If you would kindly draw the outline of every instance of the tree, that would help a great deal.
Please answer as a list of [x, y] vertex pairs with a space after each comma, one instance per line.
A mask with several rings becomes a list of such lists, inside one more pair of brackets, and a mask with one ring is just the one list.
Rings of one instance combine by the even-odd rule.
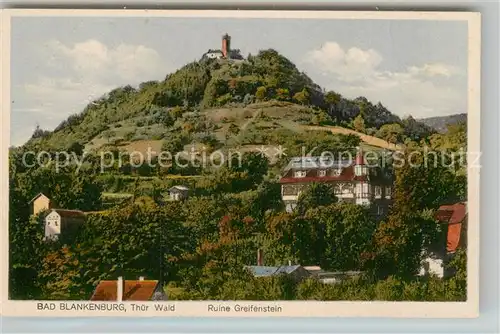
[[43, 138], [49, 135], [50, 133], [49, 131], [43, 130], [42, 130], [38, 124], [37, 125], [31, 137], [31, 139], [42, 138]]
[[313, 183], [304, 190], [299, 197], [296, 209], [300, 214], [304, 214], [308, 209], [319, 206], [326, 206], [336, 202], [337, 200], [334, 191], [333, 187], [328, 184], [324, 183]]
[[353, 121], [353, 126], [356, 131], [364, 133], [366, 131], [365, 126], [365, 122], [363, 117], [360, 112]]
[[395, 144], [399, 142], [402, 142], [403, 140], [404, 129], [398, 124], [394, 123], [392, 124], [386, 124], [381, 127], [376, 134], [376, 136], [385, 140], [390, 143]]
[[294, 94], [293, 99], [297, 101], [299, 103], [303, 105], [304, 105], [308, 104], [310, 100], [309, 101], [310, 95], [309, 93], [305, 88], [301, 91]]
[[313, 125], [320, 125], [325, 124], [331, 122], [331, 117], [330, 119], [329, 115], [324, 112], [321, 112], [316, 115], [314, 115], [311, 121]]
[[415, 120], [412, 116], [410, 116], [403, 120], [404, 132], [406, 136], [415, 141], [419, 141], [430, 135], [435, 132], [431, 128], [424, 124]]
[[361, 258], [363, 253], [369, 249], [376, 227], [375, 219], [372, 218], [368, 210], [358, 205], [347, 203], [338, 203], [332, 205], [309, 209], [306, 214], [306, 220], [310, 225], [315, 226], [315, 238], [307, 248], [314, 251], [314, 258], [306, 260], [313, 260], [325, 269], [346, 271], [351, 270], [360, 270], [362, 263]]
[[59, 207], [70, 209], [77, 209], [87, 211], [98, 210], [101, 206], [101, 199], [102, 187], [100, 183], [96, 181], [95, 175], [82, 172], [77, 172], [76, 165], [69, 165], [55, 170], [54, 166], [43, 168], [34, 169], [22, 174], [17, 175], [13, 182], [14, 186], [21, 192], [26, 204], [32, 197], [41, 192], [45, 194]]
[[83, 153], [84, 149], [84, 145], [83, 145], [78, 142], [72, 142], [68, 147], [67, 151], [70, 153], [74, 153], [79, 156], [81, 156]]
[[340, 101], [342, 97], [340, 94], [333, 91], [328, 91], [325, 95], [325, 102], [330, 105], [334, 105]]
[[285, 101], [289, 99], [289, 94], [290, 96], [289, 90], [285, 88], [278, 88], [276, 91], [276, 97], [278, 100]]
[[109, 144], [110, 139], [116, 135], [114, 131], [112, 130], [107, 130], [102, 133], [102, 137], [106, 139], [108, 142]]
[[162, 151], [164, 152], [168, 152], [173, 156], [175, 156], [178, 152], [182, 152], [184, 150], [184, 146], [183, 139], [181, 136], [171, 136], [173, 137], [164, 140], [162, 146]]
[[235, 136], [239, 134], [240, 130], [240, 127], [233, 123], [231, 123], [228, 129], [228, 133], [231, 135]]
[[404, 159], [405, 165], [395, 167], [396, 180], [393, 192], [393, 205], [385, 222], [380, 223], [374, 239], [376, 256], [372, 269], [380, 276], [394, 275], [403, 278], [409, 278], [414, 276], [420, 268], [422, 251], [429, 240], [435, 240], [437, 231], [435, 221], [422, 214], [421, 211], [428, 208], [436, 208], [456, 192], [453, 177], [443, 166], [434, 166], [430, 163], [425, 163], [422, 155], [410, 162], [410, 150], [405, 153]]
[[[41, 286], [38, 278], [38, 274], [41, 269], [41, 265], [44, 257], [48, 250], [47, 244], [43, 241], [43, 221], [42, 216], [26, 218], [29, 214], [26, 207], [25, 216], [22, 218], [17, 215], [11, 215], [9, 225], [9, 299], [41, 299]], [[12, 211], [16, 210], [12, 203], [13, 198], [10, 197]]]
[[256, 99], [260, 101], [262, 101], [266, 98], [267, 92], [267, 91], [266, 87], [262, 86], [258, 87], [256, 92], [255, 95]]

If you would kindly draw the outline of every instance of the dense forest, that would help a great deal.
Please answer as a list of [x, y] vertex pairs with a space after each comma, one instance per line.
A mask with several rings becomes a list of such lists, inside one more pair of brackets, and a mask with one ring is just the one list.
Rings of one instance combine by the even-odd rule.
[[[287, 59], [274, 50], [264, 50], [241, 61], [205, 60], [186, 65], [160, 82], [146, 82], [135, 88], [128, 86], [115, 89], [87, 106], [82, 113], [71, 116], [52, 131], [37, 129], [25, 145], [10, 149], [10, 199], [9, 222], [10, 252], [10, 299], [89, 299], [97, 283], [103, 279], [146, 277], [162, 281], [170, 299], [246, 299], [261, 300], [290, 299], [333, 300], [464, 300], [466, 295], [465, 253], [461, 252], [449, 266], [456, 268], [457, 274], [449, 279], [416, 276], [426, 249], [442, 239], [442, 232], [434, 217], [435, 210], [443, 204], [466, 199], [466, 169], [456, 161], [445, 166], [435, 163], [389, 167], [395, 176], [392, 208], [384, 217], [373, 217], [369, 208], [337, 201], [330, 186], [314, 183], [300, 196], [296, 211], [289, 213], [284, 210], [278, 180], [282, 167], [305, 147], [336, 152], [354, 151], [362, 143], [358, 135], [306, 130], [305, 126], [339, 126], [405, 146], [399, 153], [404, 160], [428, 147], [440, 153], [430, 158], [434, 163], [466, 148], [466, 126], [462, 123], [451, 125], [446, 133], [440, 134], [413, 118], [399, 119], [380, 103], [374, 104], [362, 97], [350, 101], [333, 91], [324, 91]], [[244, 153], [240, 165], [225, 161], [221, 167], [213, 168], [148, 165], [135, 166], [130, 155], [122, 154], [136, 143], [159, 143], [161, 149], [176, 153], [194, 145], [200, 145], [209, 152], [239, 147]], [[87, 220], [73, 240], [43, 241], [43, 214], [32, 216], [27, 202], [40, 191], [50, 197], [60, 208], [85, 210]], [[292, 283], [287, 277], [255, 278], [243, 266], [255, 264], [257, 248], [263, 250], [266, 265], [300, 264], [321, 266], [325, 270], [345, 271], [350, 270], [362, 271], [363, 275], [336, 285], [325, 285], [313, 280]], [[25, 152], [50, 152], [46, 158], [57, 158], [59, 149], [72, 153], [62, 170], [53, 160], [41, 165], [23, 158]], [[257, 145], [281, 145], [287, 148], [287, 156], [276, 162], [250, 148]], [[191, 195], [184, 201], [168, 201], [165, 194], [172, 185], [186, 185]], [[103, 170], [102, 149], [124, 157], [121, 163], [107, 163]], [[86, 162], [81, 166], [74, 164], [80, 157]], [[378, 149], [365, 144], [367, 151]]]

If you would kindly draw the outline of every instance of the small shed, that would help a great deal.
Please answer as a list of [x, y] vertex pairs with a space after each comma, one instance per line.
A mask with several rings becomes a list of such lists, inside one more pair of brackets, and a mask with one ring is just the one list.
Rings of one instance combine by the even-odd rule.
[[49, 210], [53, 207], [51, 201], [49, 197], [42, 193], [38, 193], [37, 195], [32, 198], [29, 202], [30, 208], [32, 215], [36, 215], [40, 213], [41, 212]]
[[63, 234], [66, 236], [71, 236], [81, 224], [85, 222], [85, 215], [83, 211], [77, 210], [53, 209], [45, 218], [45, 238], [48, 239], [56, 240]]
[[181, 185], [177, 185], [175, 186], [174, 186], [169, 189], [169, 193], [170, 199], [174, 201], [178, 201], [183, 200], [187, 198], [189, 194], [189, 189], [186, 187]]

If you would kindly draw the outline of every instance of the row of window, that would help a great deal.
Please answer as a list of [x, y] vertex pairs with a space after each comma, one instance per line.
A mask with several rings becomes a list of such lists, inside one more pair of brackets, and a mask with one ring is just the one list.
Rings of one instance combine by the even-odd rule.
[[[357, 183], [356, 186], [356, 192], [358, 196], [367, 198], [370, 197], [370, 189], [369, 184], [365, 183]], [[282, 195], [297, 195], [303, 187], [289, 186], [284, 186], [282, 189]], [[339, 194], [344, 193], [349, 193], [353, 190], [349, 184], [345, 185], [340, 184], [335, 186], [335, 193]], [[374, 186], [374, 193], [375, 197], [382, 197], [382, 186]], [[389, 187], [385, 187], [385, 196], [390, 198], [391, 194], [391, 187], [387, 186]]]
[[[375, 196], [382, 196], [382, 187], [380, 186], [375, 186]], [[385, 196], [390, 196], [391, 194], [391, 187], [385, 187]]]
[[[298, 178], [305, 177], [307, 173], [306, 171], [295, 171], [294, 176], [294, 177]], [[332, 175], [335, 176], [339, 176], [341, 173], [341, 169], [335, 169], [333, 170], [332, 171]], [[325, 170], [319, 170], [318, 172], [318, 176], [321, 177], [325, 177], [327, 173], [327, 171]]]

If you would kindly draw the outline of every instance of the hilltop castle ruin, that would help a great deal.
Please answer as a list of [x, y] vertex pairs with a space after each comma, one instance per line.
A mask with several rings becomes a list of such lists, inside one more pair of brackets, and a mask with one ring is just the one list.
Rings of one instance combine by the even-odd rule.
[[203, 55], [202, 59], [227, 59], [242, 60], [243, 58], [241, 54], [239, 49], [231, 49], [231, 36], [226, 33], [226, 34], [222, 36], [222, 42], [221, 49], [210, 49], [205, 53]]

